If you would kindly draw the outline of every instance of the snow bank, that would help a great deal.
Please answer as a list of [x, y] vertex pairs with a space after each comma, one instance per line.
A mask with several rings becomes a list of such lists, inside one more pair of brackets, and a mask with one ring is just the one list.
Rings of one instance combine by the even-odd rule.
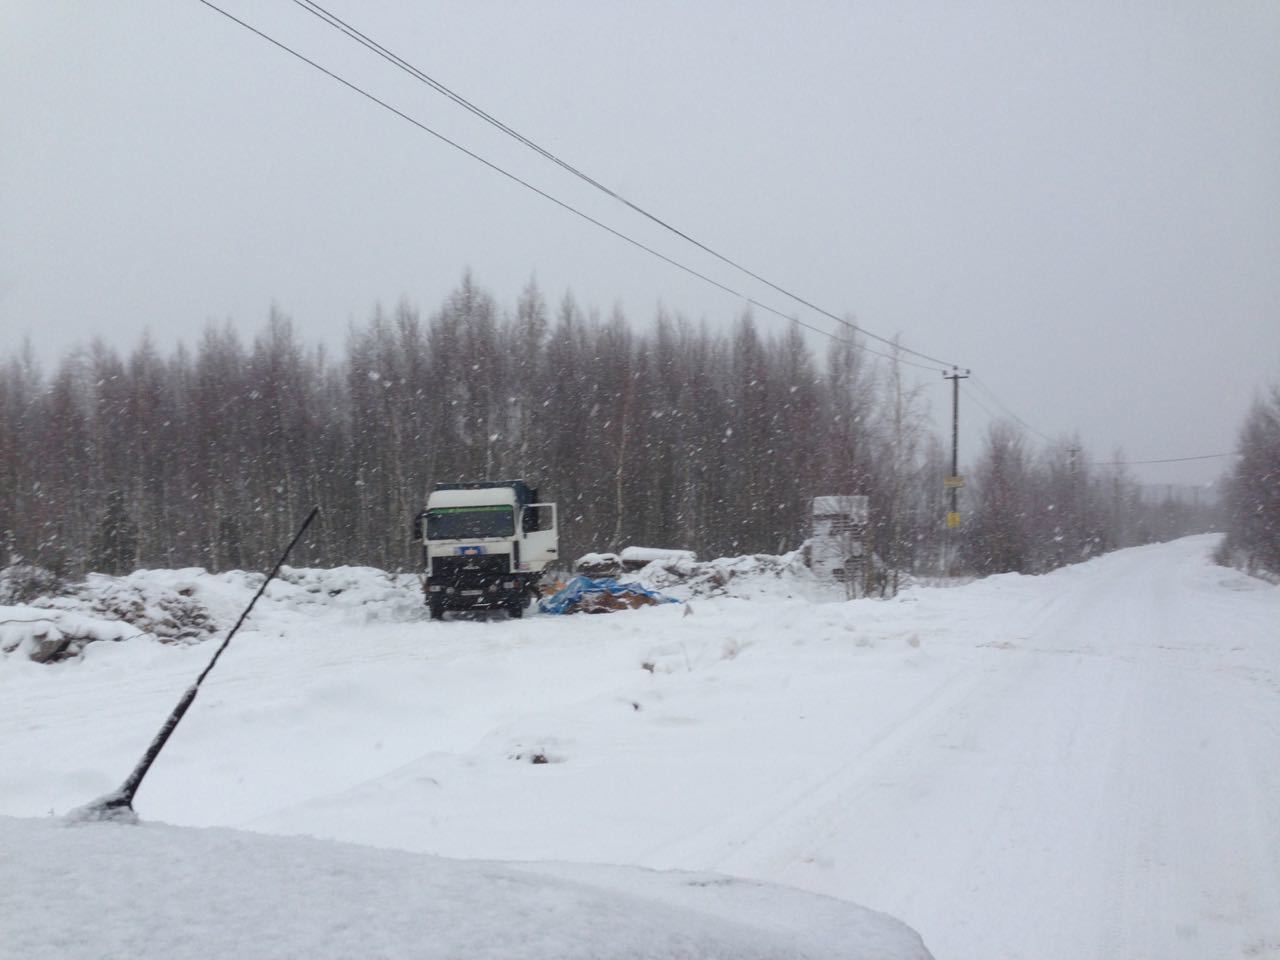
[[896, 920], [834, 899], [709, 874], [659, 873], [631, 868], [559, 867], [462, 861], [302, 838], [279, 838], [219, 829], [200, 830], [159, 825], [81, 824], [0, 817], [0, 943], [7, 954], [27, 960], [67, 960], [119, 956], [176, 960], [235, 956], [333, 958], [367, 957], [634, 958], [850, 958], [854, 960], [927, 960], [929, 955], [918, 935]]

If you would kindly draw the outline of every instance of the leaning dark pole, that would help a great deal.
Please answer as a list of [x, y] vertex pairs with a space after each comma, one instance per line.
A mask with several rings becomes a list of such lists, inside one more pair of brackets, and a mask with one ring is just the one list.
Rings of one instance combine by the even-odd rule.
[[74, 820], [111, 820], [136, 821], [136, 816], [132, 804], [135, 794], [152, 765], [194, 700], [200, 686], [264, 592], [319, 511], [319, 507], [315, 505], [262, 584], [202, 672], [186, 691], [163, 725], [130, 775], [118, 789], [70, 813], [67, 818]]

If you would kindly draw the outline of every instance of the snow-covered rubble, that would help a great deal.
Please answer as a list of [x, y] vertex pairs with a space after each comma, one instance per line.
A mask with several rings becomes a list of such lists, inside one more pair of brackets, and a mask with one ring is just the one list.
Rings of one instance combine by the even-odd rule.
[[688, 556], [664, 557], [653, 560], [632, 576], [623, 578], [680, 599], [703, 597], [771, 598], [844, 599], [843, 591], [835, 585], [819, 581], [804, 564], [799, 550], [779, 556], [762, 554], [697, 561]]
[[591, 552], [581, 556], [572, 564], [573, 573], [594, 577], [615, 576], [621, 572], [623, 568], [621, 559], [617, 553], [605, 553]]
[[267, 594], [276, 603], [297, 610], [319, 607], [356, 613], [370, 620], [402, 621], [422, 618], [423, 604], [420, 578], [415, 574], [397, 574], [362, 566], [342, 566], [329, 569], [283, 568]]
[[47, 663], [77, 657], [87, 644], [97, 641], [119, 641], [144, 634], [126, 622], [104, 620], [65, 610], [55, 610], [29, 605], [0, 606], [0, 653], [23, 657], [39, 663]]
[[[52, 577], [40, 580], [24, 576], [23, 583], [38, 582], [53, 590], [21, 604], [0, 607], [0, 653], [23, 656], [41, 663], [77, 658], [89, 643], [144, 637], [164, 643], [193, 643], [227, 631], [263, 582], [263, 574], [235, 571], [214, 574], [197, 567], [175, 570], [142, 570], [120, 577], [92, 573], [79, 583], [61, 584]], [[373, 568], [348, 566], [329, 569], [283, 568], [259, 602], [259, 613], [312, 614], [321, 610], [369, 621], [420, 619], [422, 607], [419, 581], [415, 575], [387, 573]]]
[[640, 568], [653, 562], [668, 561], [696, 561], [696, 554], [692, 551], [680, 549], [670, 549], [635, 546], [628, 546], [621, 551], [618, 558], [626, 568]]
[[139, 571], [123, 578], [91, 573], [84, 581], [67, 587], [65, 593], [36, 599], [32, 604], [57, 610], [82, 613], [102, 620], [129, 623], [136, 633], [145, 633], [165, 642], [195, 641], [207, 638], [217, 627], [204, 602], [197, 596], [204, 571], [198, 568], [176, 571]]

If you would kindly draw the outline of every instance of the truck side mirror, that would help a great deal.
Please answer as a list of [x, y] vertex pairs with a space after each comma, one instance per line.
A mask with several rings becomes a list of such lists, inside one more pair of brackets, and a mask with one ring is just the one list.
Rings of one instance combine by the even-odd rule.
[[425, 512], [416, 515], [413, 522], [413, 538], [415, 541], [424, 539], [424, 523], [426, 516]]

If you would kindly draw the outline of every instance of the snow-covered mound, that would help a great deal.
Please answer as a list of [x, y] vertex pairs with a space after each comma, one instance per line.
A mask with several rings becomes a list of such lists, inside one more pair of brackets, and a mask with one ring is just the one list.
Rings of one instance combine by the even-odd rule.
[[78, 656], [86, 644], [97, 641], [118, 641], [142, 634], [127, 622], [105, 620], [73, 612], [26, 605], [0, 606], [0, 653], [21, 656], [37, 662], [46, 663]]
[[91, 573], [83, 581], [67, 587], [59, 594], [38, 598], [32, 604], [55, 609], [82, 613], [102, 619], [125, 622], [134, 627], [133, 633], [146, 633], [165, 642], [184, 642], [205, 639], [218, 627], [200, 595], [202, 579], [208, 576], [203, 569], [191, 568], [171, 571], [138, 571], [123, 578]]
[[[175, 570], [142, 570], [120, 577], [95, 574], [17, 606], [0, 607], [0, 651], [44, 662], [77, 658], [89, 643], [143, 637], [166, 643], [197, 642], [228, 630], [262, 583], [263, 574], [235, 571], [213, 574], [198, 567]], [[423, 606], [417, 576], [390, 574], [373, 568], [344, 566], [331, 569], [283, 568], [259, 602], [254, 615], [260, 622], [276, 615], [332, 613], [367, 621], [420, 619]]]
[[762, 554], [723, 558], [700, 562], [690, 556], [660, 557], [649, 563], [633, 576], [624, 578], [681, 599], [700, 597], [776, 598], [781, 599], [794, 597], [817, 600], [844, 599], [843, 587], [819, 581], [804, 564], [799, 550], [782, 555]]
[[929, 955], [918, 935], [894, 919], [835, 899], [717, 875], [584, 866], [468, 862], [303, 838], [272, 837], [221, 829], [194, 829], [158, 825], [83, 824], [0, 817], [0, 953], [29, 960], [67, 960], [121, 956], [170, 960], [223, 957], [390, 958], [731, 958], [849, 958], [853, 960], [927, 960]]
[[343, 566], [327, 569], [283, 568], [265, 596], [271, 598], [277, 605], [300, 611], [323, 608], [355, 613], [365, 620], [397, 622], [422, 618], [424, 607], [420, 580], [416, 574], [393, 574], [372, 567]]

